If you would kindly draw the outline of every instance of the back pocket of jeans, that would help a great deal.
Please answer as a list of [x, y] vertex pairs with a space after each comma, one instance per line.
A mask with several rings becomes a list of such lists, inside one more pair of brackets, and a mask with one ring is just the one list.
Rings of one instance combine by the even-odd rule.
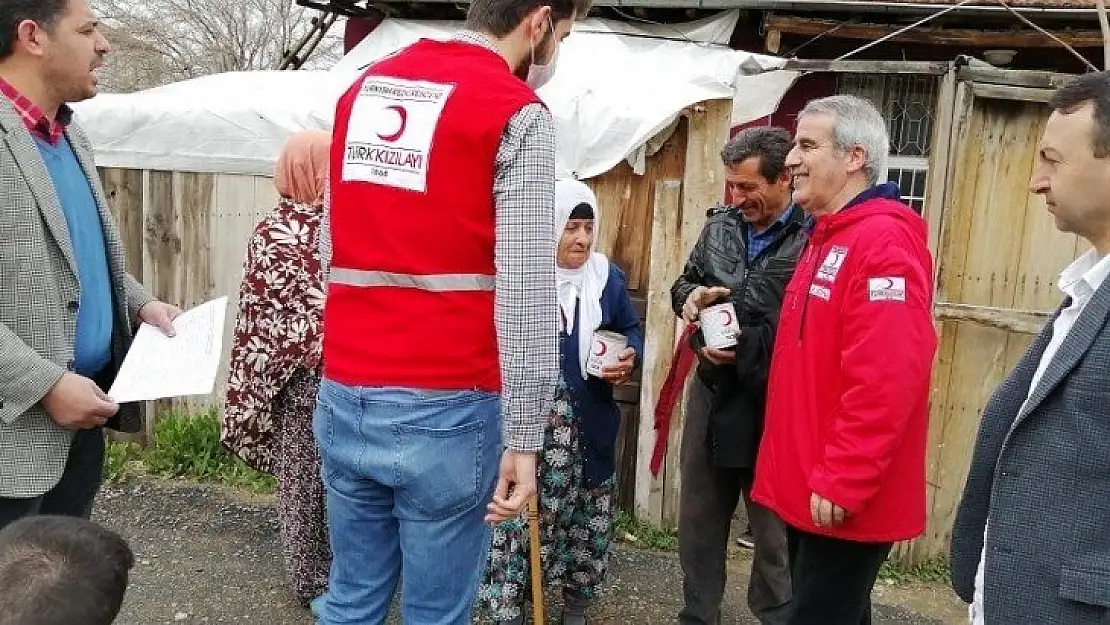
[[397, 494], [403, 502], [398, 511], [401, 517], [424, 521], [440, 520], [460, 513], [478, 505], [482, 472], [484, 434], [482, 421], [475, 421], [458, 426], [440, 429], [405, 425], [394, 426], [397, 439]]

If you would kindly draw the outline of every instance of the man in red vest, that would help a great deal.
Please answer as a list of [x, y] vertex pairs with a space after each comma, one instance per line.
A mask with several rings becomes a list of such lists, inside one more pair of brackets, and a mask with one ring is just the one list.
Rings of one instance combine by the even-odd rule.
[[553, 221], [556, 144], [554, 120], [534, 92], [553, 72], [559, 42], [569, 34], [573, 21], [589, 12], [589, 0], [473, 0], [464, 31], [449, 41], [423, 40], [370, 66], [340, 99], [336, 113], [331, 170], [331, 267], [325, 312], [324, 368], [314, 425], [321, 452], [334, 559], [328, 592], [313, 604], [321, 625], [384, 623], [403, 567], [402, 610], [404, 623], [467, 624], [490, 537], [488, 524], [518, 515], [536, 489], [536, 459], [558, 374]]

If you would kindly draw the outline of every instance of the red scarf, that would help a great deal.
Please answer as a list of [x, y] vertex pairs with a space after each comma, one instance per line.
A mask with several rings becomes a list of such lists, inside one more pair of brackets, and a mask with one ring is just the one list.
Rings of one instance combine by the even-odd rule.
[[686, 380], [696, 360], [695, 353], [689, 346], [689, 339], [697, 329], [697, 324], [687, 324], [678, 340], [670, 369], [661, 390], [655, 407], [654, 422], [656, 437], [650, 468], [653, 477], [657, 477], [665, 453], [672, 416]]

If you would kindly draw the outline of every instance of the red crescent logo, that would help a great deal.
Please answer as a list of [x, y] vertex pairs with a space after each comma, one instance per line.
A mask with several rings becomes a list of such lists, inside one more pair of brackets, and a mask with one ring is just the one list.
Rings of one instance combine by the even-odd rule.
[[595, 352], [595, 356], [604, 356], [607, 351], [607, 345], [603, 341], [599, 341], [597, 351]]
[[730, 311], [726, 309], [722, 309], [720, 312], [723, 318], [722, 324], [726, 327], [731, 326], [733, 320], [732, 315]]
[[400, 122], [399, 127], [393, 134], [384, 135], [378, 133], [378, 137], [384, 141], [389, 142], [394, 142], [400, 138], [406, 130], [407, 122], [407, 110], [403, 107], [399, 105], [392, 105], [385, 108], [384, 110], [390, 110], [394, 111], [398, 114]]
[[881, 279], [885, 282], [885, 286], [881, 287], [884, 289], [893, 289], [894, 285], [894, 283], [893, 279], [889, 278], [885, 278]]

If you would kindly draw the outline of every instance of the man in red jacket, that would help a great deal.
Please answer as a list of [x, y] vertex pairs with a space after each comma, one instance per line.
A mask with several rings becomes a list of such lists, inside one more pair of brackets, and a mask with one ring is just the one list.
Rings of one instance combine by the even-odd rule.
[[894, 543], [921, 535], [925, 524], [925, 461], [930, 373], [937, 342], [932, 316], [932, 268], [925, 221], [900, 201], [897, 185], [879, 182], [885, 174], [889, 142], [883, 118], [869, 102], [852, 96], [835, 96], [810, 102], [800, 114], [794, 145], [785, 163], [793, 175], [795, 201], [814, 218], [809, 241], [786, 292], [772, 360], [765, 431], [757, 461], [753, 499], [775, 511], [788, 526], [793, 595], [788, 623], [795, 625], [857, 625], [870, 622], [870, 594], [880, 567]]
[[558, 375], [554, 232], [555, 121], [534, 92], [554, 71], [559, 43], [589, 8], [589, 0], [472, 0], [465, 31], [447, 41], [424, 39], [371, 65], [337, 102], [331, 164], [331, 258], [324, 318], [323, 371], [313, 428], [321, 450], [333, 560], [327, 593], [313, 606], [322, 625], [384, 623], [403, 568], [402, 619], [405, 623], [467, 624], [490, 541], [490, 523], [518, 515], [536, 488], [536, 462]]

